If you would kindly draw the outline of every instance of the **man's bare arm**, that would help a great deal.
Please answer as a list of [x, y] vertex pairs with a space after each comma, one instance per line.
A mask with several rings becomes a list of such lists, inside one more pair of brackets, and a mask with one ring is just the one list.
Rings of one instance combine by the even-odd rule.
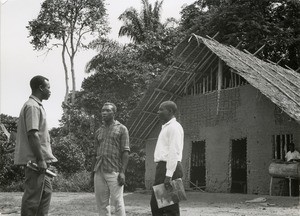
[[120, 186], [121, 184], [121, 186], [125, 184], [125, 174], [127, 167], [129, 159], [129, 151], [123, 151], [122, 156], [122, 165], [119, 175], [118, 179], [119, 183]]
[[47, 167], [47, 165], [43, 157], [42, 152], [40, 140], [37, 130], [32, 130], [27, 133], [29, 142], [29, 144], [32, 150], [34, 155], [36, 158], [36, 160], [38, 167], [42, 169], [46, 169]]

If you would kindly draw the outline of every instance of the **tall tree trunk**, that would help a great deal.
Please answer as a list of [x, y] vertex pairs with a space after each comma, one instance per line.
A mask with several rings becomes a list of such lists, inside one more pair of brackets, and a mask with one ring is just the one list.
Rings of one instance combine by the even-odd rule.
[[68, 70], [65, 57], [66, 48], [66, 44], [64, 40], [63, 39], [64, 43], [63, 41], [62, 55], [62, 59], [65, 75], [65, 79], [66, 89], [65, 93], [64, 102], [66, 105], [68, 102], [69, 86], [68, 80], [69, 82]]
[[74, 30], [76, 29], [75, 27], [75, 23], [72, 23], [71, 26], [70, 39], [70, 43], [71, 53], [69, 53], [71, 67], [72, 85], [72, 91], [71, 102], [73, 106], [75, 102], [76, 85], [75, 78], [74, 61], [75, 56], [76, 52], [76, 50], [75, 48], [78, 44], [75, 46], [74, 43]]
[[74, 62], [74, 55], [72, 55], [70, 59], [71, 64], [71, 68], [72, 82], [72, 96], [71, 101], [73, 105], [75, 101], [76, 86], [75, 77]]

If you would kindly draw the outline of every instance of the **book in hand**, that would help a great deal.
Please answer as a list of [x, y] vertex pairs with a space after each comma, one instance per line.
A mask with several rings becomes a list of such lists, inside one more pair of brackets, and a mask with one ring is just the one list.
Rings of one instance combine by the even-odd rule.
[[173, 180], [170, 182], [172, 187], [172, 190], [168, 191], [166, 189], [164, 183], [157, 185], [153, 186], [153, 188], [154, 192], [158, 207], [159, 208], [165, 207], [173, 204], [178, 203], [183, 200], [185, 200], [187, 199], [182, 180], [183, 179], [180, 178]]
[[[39, 171], [37, 164], [33, 162], [29, 161], [27, 164], [27, 167], [35, 171]], [[46, 169], [46, 175], [50, 176], [51, 177], [56, 177], [57, 175], [57, 174], [53, 172], [48, 169]]]

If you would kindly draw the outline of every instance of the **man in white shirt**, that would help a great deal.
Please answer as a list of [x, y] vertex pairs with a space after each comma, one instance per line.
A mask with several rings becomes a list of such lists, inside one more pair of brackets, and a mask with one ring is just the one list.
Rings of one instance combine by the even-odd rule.
[[287, 146], [289, 147], [289, 151], [286, 153], [285, 158], [287, 162], [300, 161], [300, 153], [296, 150], [295, 149], [294, 143], [291, 143]]
[[[286, 153], [285, 158], [287, 162], [300, 162], [300, 153], [296, 150], [295, 149], [295, 145], [292, 141], [288, 146], [289, 151]], [[297, 179], [291, 179], [291, 195], [294, 196], [299, 196], [299, 180]]]
[[[157, 165], [156, 167], [155, 180], [154, 185], [164, 183], [167, 190], [172, 187], [170, 183], [172, 179], [183, 178], [183, 171], [181, 163], [182, 157], [182, 153], [184, 142], [184, 134], [182, 126], [176, 121], [175, 114], [177, 110], [176, 104], [172, 101], [166, 101], [160, 104], [158, 113], [159, 117], [163, 124], [157, 142], [154, 154], [154, 161]], [[179, 207], [178, 203], [165, 207], [158, 209], [157, 202], [153, 191], [150, 203], [152, 215], [159, 216], [179, 216], [180, 214]]]

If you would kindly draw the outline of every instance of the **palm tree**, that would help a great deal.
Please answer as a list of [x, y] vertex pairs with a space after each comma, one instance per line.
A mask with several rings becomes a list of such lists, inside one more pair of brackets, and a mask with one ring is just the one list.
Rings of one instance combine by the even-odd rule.
[[161, 11], [163, 0], [158, 2], [158, 0], [154, 3], [154, 7], [150, 4], [148, 0], [142, 0], [142, 9], [140, 13], [133, 7], [127, 9], [117, 18], [125, 23], [121, 27], [119, 31], [119, 36], [126, 36], [130, 37], [133, 42], [138, 44], [145, 41], [149, 32], [157, 32], [164, 28], [160, 20], [161, 15]]

